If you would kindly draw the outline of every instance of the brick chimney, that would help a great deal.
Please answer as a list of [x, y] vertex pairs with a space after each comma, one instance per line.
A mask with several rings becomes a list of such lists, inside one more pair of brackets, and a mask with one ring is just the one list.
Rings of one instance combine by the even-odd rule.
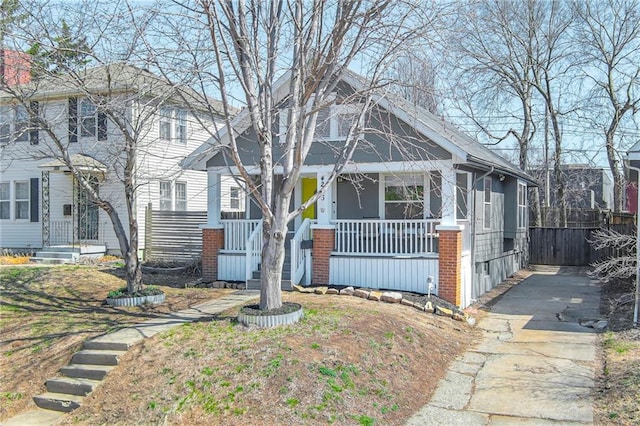
[[28, 83], [31, 79], [30, 70], [30, 56], [26, 53], [4, 49], [0, 49], [0, 74], [3, 84], [10, 86]]

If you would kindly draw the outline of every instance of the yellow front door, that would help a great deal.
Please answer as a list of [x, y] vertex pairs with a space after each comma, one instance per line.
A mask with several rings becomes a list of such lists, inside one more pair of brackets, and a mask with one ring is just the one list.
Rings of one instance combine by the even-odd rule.
[[[303, 203], [310, 199], [317, 191], [317, 178], [302, 178], [302, 203]], [[316, 207], [315, 203], [303, 211], [302, 215], [302, 219], [316, 219]]]

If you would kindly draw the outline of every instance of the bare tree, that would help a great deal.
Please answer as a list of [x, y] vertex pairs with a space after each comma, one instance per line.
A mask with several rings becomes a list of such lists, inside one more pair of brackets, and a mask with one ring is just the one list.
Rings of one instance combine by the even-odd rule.
[[614, 211], [620, 211], [624, 208], [625, 186], [624, 175], [620, 164], [619, 143], [620, 126], [627, 114], [635, 115], [640, 108], [640, 29], [638, 23], [640, 19], [640, 3], [635, 0], [608, 0], [596, 2], [575, 2], [574, 6], [578, 21], [576, 33], [576, 47], [580, 49], [583, 60], [583, 71], [586, 78], [586, 85], [590, 90], [589, 104], [585, 106], [588, 113], [587, 119], [597, 128], [603, 131], [608, 162], [614, 181]]
[[[139, 241], [136, 202], [140, 189], [154, 179], [169, 177], [169, 173], [176, 173], [179, 158], [175, 159], [175, 170], [158, 170], [156, 175], [141, 175], [141, 164], [160, 161], [150, 147], [157, 139], [157, 132], [151, 132], [161, 107], [179, 102], [193, 92], [189, 89], [177, 87], [163, 78], [158, 78], [144, 69], [117, 60], [136, 60], [135, 45], [139, 29], [129, 24], [130, 11], [117, 7], [102, 9], [106, 5], [72, 4], [62, 13], [51, 5], [23, 3], [26, 19], [11, 35], [16, 45], [31, 46], [37, 43], [40, 56], [58, 58], [52, 63], [46, 60], [31, 61], [35, 78], [27, 85], [2, 86], [2, 100], [22, 106], [30, 115], [30, 131], [37, 131], [42, 135], [36, 142], [26, 146], [14, 143], [3, 147], [3, 158], [8, 161], [56, 159], [69, 170], [79, 186], [89, 194], [90, 202], [102, 209], [110, 218], [125, 264], [125, 277], [129, 294], [140, 291], [143, 286], [139, 256]], [[78, 164], [77, 154], [92, 155], [102, 168], [110, 190], [99, 192], [85, 164]], [[81, 101], [90, 113], [86, 119], [79, 115]], [[56, 25], [60, 16], [65, 16], [65, 26]], [[137, 23], [143, 22], [145, 17], [137, 16]], [[86, 13], [93, 6], [95, 13]]]
[[[263, 218], [263, 237], [260, 309], [273, 309], [282, 306], [280, 284], [285, 251], [284, 246], [288, 223], [319, 199], [349, 161], [363, 133], [363, 117], [372, 106], [373, 90], [388, 83], [386, 69], [398, 51], [414, 42], [422, 30], [420, 23], [420, 7], [404, 2], [378, 1], [319, 1], [289, 0], [220, 2], [208, 0], [181, 3], [182, 9], [173, 13], [162, 26], [166, 35], [169, 25], [177, 25], [174, 43], [180, 48], [170, 52], [149, 44], [160, 68], [172, 73], [172, 65], [184, 67], [187, 57], [189, 70], [195, 78], [194, 85], [202, 88], [205, 93], [216, 89], [227, 114], [236, 101], [245, 106], [248, 122], [257, 139], [255, 150], [259, 152], [259, 177], [253, 176], [250, 169], [255, 164], [243, 164], [237, 136], [230, 117], [225, 123], [227, 139], [218, 143], [230, 165], [234, 166], [261, 210]], [[344, 143], [330, 148], [340, 154], [333, 170], [317, 193], [290, 213], [289, 208], [295, 187], [301, 176], [301, 171], [312, 145], [320, 111], [335, 102], [344, 101], [335, 95], [338, 83], [351, 66], [357, 67], [366, 88], [350, 97], [359, 106]], [[288, 81], [288, 96], [282, 100], [275, 91], [276, 83], [281, 79]], [[286, 110], [286, 132], [279, 133], [279, 110]], [[278, 165], [282, 171], [282, 179], [276, 181], [274, 171]], [[274, 142], [283, 153], [274, 158]]]

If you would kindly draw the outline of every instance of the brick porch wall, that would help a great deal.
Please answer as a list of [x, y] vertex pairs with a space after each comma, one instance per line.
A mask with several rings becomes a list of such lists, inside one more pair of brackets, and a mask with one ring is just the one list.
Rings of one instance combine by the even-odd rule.
[[218, 251], [224, 247], [224, 229], [220, 229], [204, 228], [202, 231], [203, 244], [202, 261], [202, 275], [203, 281], [207, 282], [216, 281], [217, 277]]
[[439, 273], [438, 296], [457, 306], [461, 306], [461, 265], [462, 243], [462, 232], [459, 230], [439, 230]]
[[321, 284], [325, 285], [329, 283], [330, 255], [334, 248], [335, 240], [335, 229], [318, 229], [313, 229], [312, 280], [312, 284]]

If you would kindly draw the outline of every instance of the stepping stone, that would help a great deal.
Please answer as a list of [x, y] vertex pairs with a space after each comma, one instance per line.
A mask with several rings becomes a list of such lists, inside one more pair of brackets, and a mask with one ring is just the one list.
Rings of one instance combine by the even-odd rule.
[[100, 383], [100, 380], [95, 380], [83, 378], [63, 377], [57, 377], [48, 380], [44, 383], [49, 393], [53, 393], [68, 394], [72, 395], [85, 396], [92, 392]]
[[79, 407], [84, 399], [84, 397], [75, 395], [64, 394], [47, 392], [47, 393], [32, 397], [37, 406], [44, 409], [62, 412], [70, 412]]

